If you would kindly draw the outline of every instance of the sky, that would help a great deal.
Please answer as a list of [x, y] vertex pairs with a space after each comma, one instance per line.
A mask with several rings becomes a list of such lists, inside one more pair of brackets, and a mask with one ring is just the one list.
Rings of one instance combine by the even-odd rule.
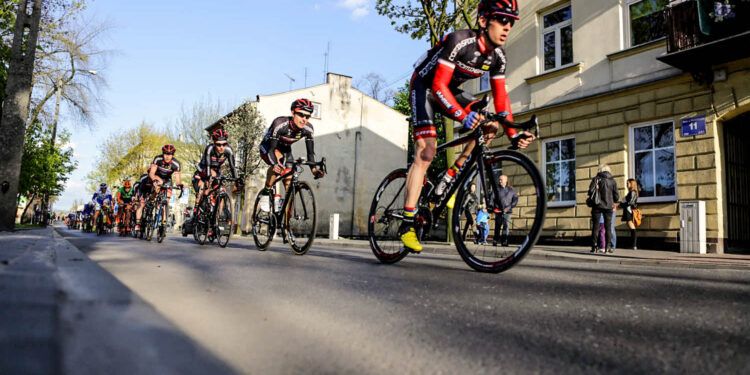
[[395, 89], [402, 86], [412, 72], [412, 65], [429, 47], [428, 41], [411, 39], [408, 35], [396, 32], [388, 19], [378, 15], [374, 8], [374, 0], [304, 0], [250, 1], [230, 0], [221, 2], [189, 0], [91, 0], [83, 16], [112, 26], [99, 46], [112, 52], [105, 69], [96, 72], [108, 82], [108, 88], [102, 92], [107, 105], [91, 130], [65, 117], [65, 107], [62, 111], [61, 125], [72, 132], [71, 144], [78, 164], [54, 209], [68, 210], [76, 199], [89, 200], [94, 192], [87, 191], [85, 177], [92, 169], [99, 151], [98, 147], [111, 133], [134, 128], [144, 121], [163, 128], [178, 118], [182, 108], [209, 98], [230, 105], [240, 104], [242, 100], [290, 90], [290, 81], [285, 74], [293, 77], [292, 89], [303, 88], [307, 69], [307, 87], [324, 83], [324, 54], [330, 42], [328, 71], [353, 77], [354, 81], [370, 73], [378, 73]]

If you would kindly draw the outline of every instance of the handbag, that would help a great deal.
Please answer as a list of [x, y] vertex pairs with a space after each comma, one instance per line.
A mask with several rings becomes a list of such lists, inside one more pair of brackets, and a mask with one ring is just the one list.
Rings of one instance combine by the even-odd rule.
[[599, 191], [599, 187], [600, 179], [596, 177], [595, 182], [596, 180], [595, 185], [592, 189], [590, 189], [588, 193], [588, 197], [586, 201], [587, 206], [590, 207], [596, 207], [600, 205], [601, 201], [600, 193]]
[[633, 221], [635, 225], [636, 226], [640, 226], [642, 222], [642, 213], [640, 209], [634, 208], [636, 209], [632, 209]]

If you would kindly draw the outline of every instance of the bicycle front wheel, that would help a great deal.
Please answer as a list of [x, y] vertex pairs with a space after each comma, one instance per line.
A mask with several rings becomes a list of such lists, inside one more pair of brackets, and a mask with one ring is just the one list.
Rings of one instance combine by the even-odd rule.
[[254, 241], [258, 250], [265, 251], [270, 244], [274, 236], [276, 228], [276, 222], [274, 213], [272, 212], [273, 208], [273, 203], [271, 195], [261, 189], [256, 197], [253, 208], [252, 219], [252, 232]]
[[228, 245], [231, 235], [233, 223], [232, 222], [232, 214], [230, 204], [230, 202], [225, 195], [221, 195], [218, 200], [217, 204], [218, 204], [217, 208], [216, 219], [217, 241], [220, 247], [224, 248]]
[[[520, 261], [534, 246], [541, 232], [546, 213], [546, 202], [544, 181], [536, 165], [524, 154], [509, 150], [502, 150], [490, 154], [484, 160], [486, 172], [483, 183], [487, 190], [481, 190], [482, 183], [477, 164], [469, 171], [470, 176], [459, 189], [452, 215], [452, 225], [451, 229], [455, 245], [464, 262], [474, 269], [481, 272], [498, 273], [508, 270]], [[509, 198], [504, 202], [511, 207], [503, 207], [502, 199], [495, 199], [488, 193], [493, 190], [489, 170], [495, 171], [496, 176], [505, 175], [508, 179], [507, 186], [515, 191], [516, 199]], [[471, 194], [470, 185], [475, 182], [478, 187], [476, 194]], [[485, 208], [479, 209], [479, 204], [486, 201], [492, 210]], [[510, 208], [510, 212], [503, 214]]]
[[292, 250], [296, 255], [304, 255], [311, 247], [315, 237], [316, 231], [316, 204], [313, 192], [308, 183], [301, 181], [296, 184], [294, 193], [286, 204], [285, 219], [286, 235]]
[[393, 171], [385, 177], [379, 186], [373, 199], [369, 213], [368, 234], [372, 251], [378, 260], [387, 264], [396, 263], [408, 255], [408, 251], [401, 241], [398, 231], [403, 218], [403, 208], [405, 196], [407, 169], [402, 168]]
[[164, 212], [161, 216], [158, 224], [157, 241], [158, 243], [162, 243], [166, 235], [166, 226], [165, 222], [168, 217], [168, 204], [164, 203], [162, 207], [163, 207]]

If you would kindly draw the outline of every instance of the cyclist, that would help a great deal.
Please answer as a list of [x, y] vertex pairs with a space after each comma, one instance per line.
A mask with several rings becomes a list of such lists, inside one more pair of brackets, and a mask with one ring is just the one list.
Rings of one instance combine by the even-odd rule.
[[[92, 226], [96, 225], [99, 213], [107, 210], [107, 215], [105, 219], [103, 219], [103, 223], [108, 220], [112, 221], [108, 214], [113, 210], [113, 201], [111, 191], [109, 191], [106, 183], [100, 183], [100, 189], [95, 192], [92, 198], [91, 206], [96, 206], [97, 204], [101, 206], [101, 210], [96, 210], [94, 213]], [[94, 228], [94, 230], [98, 230], [100, 228]]]
[[[267, 174], [264, 192], [270, 195], [271, 189], [276, 180], [277, 176], [286, 172], [285, 162], [293, 159], [291, 152], [291, 145], [304, 137], [307, 153], [307, 160], [311, 162], [315, 161], [313, 133], [313, 125], [308, 121], [313, 111], [313, 106], [310, 100], [302, 98], [294, 101], [291, 106], [291, 116], [281, 116], [276, 118], [265, 132], [259, 148], [261, 157], [269, 166]], [[316, 178], [322, 178], [326, 173], [322, 170], [311, 166], [311, 171]], [[284, 185], [287, 189], [292, 177], [291, 175], [284, 179]]]
[[94, 212], [94, 205], [91, 203], [85, 203], [84, 208], [81, 214], [82, 231], [83, 230], [88, 230], [91, 226], [91, 219]]
[[[466, 129], [474, 129], [484, 120], [484, 116], [477, 112], [479, 101], [457, 87], [466, 81], [489, 74], [496, 113], [506, 112], [508, 121], [512, 121], [510, 102], [505, 87], [506, 56], [503, 47], [514, 23], [519, 18], [517, 0], [480, 0], [478, 7], [478, 30], [458, 30], [447, 35], [415, 64], [415, 71], [410, 82], [410, 98], [415, 149], [415, 159], [407, 174], [404, 219], [399, 230], [400, 237], [405, 246], [415, 252], [423, 250], [414, 230], [414, 218], [425, 174], [435, 155], [437, 146], [436, 129], [433, 123], [434, 109], [455, 121], [461, 122]], [[476, 142], [471, 141], [450, 169], [445, 172], [445, 182], [436, 188], [436, 192], [445, 187], [461, 168], [474, 147]], [[525, 149], [535, 137], [527, 132], [517, 132], [514, 128], [505, 127], [505, 131], [513, 144]], [[487, 140], [493, 139], [500, 126], [496, 123], [490, 123], [483, 129]]]
[[119, 206], [118, 215], [118, 230], [122, 233], [122, 227], [129, 229], [130, 215], [134, 198], [134, 191], [129, 180], [124, 180], [122, 187], [117, 191], [116, 198]]
[[[180, 173], [181, 169], [180, 163], [174, 156], [176, 149], [172, 144], [167, 144], [162, 147], [162, 154], [156, 156], [153, 160], [147, 176], [141, 178], [141, 197], [136, 214], [136, 231], [140, 230], [140, 222], [143, 209], [145, 205], [145, 197], [152, 192], [158, 194], [162, 185], [166, 184], [171, 185], [173, 174], [177, 182], [177, 186], [182, 186]], [[167, 189], [167, 197], [171, 197], [171, 189]]]
[[[228, 144], [228, 135], [226, 131], [222, 129], [217, 129], [211, 135], [213, 143], [207, 146], [193, 176], [193, 187], [196, 193], [196, 200], [193, 212], [197, 214], [198, 205], [203, 195], [208, 195], [210, 189], [204, 189], [209, 180], [215, 179], [221, 175], [221, 168], [224, 163], [227, 162], [231, 171], [233, 179], [238, 179], [238, 174], [235, 165], [234, 154], [232, 149]], [[235, 190], [241, 189], [243, 183], [239, 182], [235, 185]], [[217, 185], [212, 185], [213, 189]]]

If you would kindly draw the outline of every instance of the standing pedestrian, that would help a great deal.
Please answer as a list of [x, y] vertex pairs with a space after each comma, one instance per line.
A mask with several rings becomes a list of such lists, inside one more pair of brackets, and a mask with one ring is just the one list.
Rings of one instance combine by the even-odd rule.
[[[619, 194], [617, 190], [617, 184], [612, 175], [609, 167], [605, 164], [599, 167], [599, 172], [592, 180], [589, 187], [589, 194], [590, 198], [594, 194], [598, 194], [598, 199], [593, 203], [592, 210], [592, 247], [591, 252], [608, 252], [612, 254], [613, 250], [611, 246], [612, 220], [614, 205], [619, 199]], [[605, 238], [606, 249], [599, 249], [599, 222], [602, 215], [604, 216]]]
[[502, 211], [495, 210], [495, 224], [492, 245], [497, 247], [497, 241], [499, 237], [499, 233], [502, 226], [501, 246], [508, 246], [509, 239], [508, 238], [513, 208], [518, 204], [518, 196], [514, 188], [508, 185], [508, 177], [504, 174], [499, 177], [500, 188], [499, 191], [499, 200], [502, 207]]
[[627, 186], [628, 192], [621, 205], [623, 209], [622, 221], [627, 223], [630, 230], [632, 250], [637, 250], [637, 233], [633, 215], [633, 209], [637, 209], [637, 202], [639, 193], [638, 188], [638, 182], [634, 179], [627, 179]]
[[489, 231], [489, 214], [485, 206], [480, 204], [478, 209], [476, 221], [477, 229], [478, 234], [476, 240], [475, 238], [475, 243], [480, 243], [483, 245], [487, 245], [486, 241]]
[[617, 237], [615, 228], [616, 224], [616, 221], [618, 204], [615, 200], [613, 211], [612, 209], [613, 215], [611, 222], [611, 247], [612, 249], [616, 249]]
[[473, 213], [477, 211], [477, 204], [476, 185], [472, 182], [470, 186], [470, 191], [466, 198], [465, 202], [461, 208], [466, 219], [466, 223], [462, 233], [462, 237], [465, 241], [466, 237], [467, 231], [474, 226], [474, 222]]

